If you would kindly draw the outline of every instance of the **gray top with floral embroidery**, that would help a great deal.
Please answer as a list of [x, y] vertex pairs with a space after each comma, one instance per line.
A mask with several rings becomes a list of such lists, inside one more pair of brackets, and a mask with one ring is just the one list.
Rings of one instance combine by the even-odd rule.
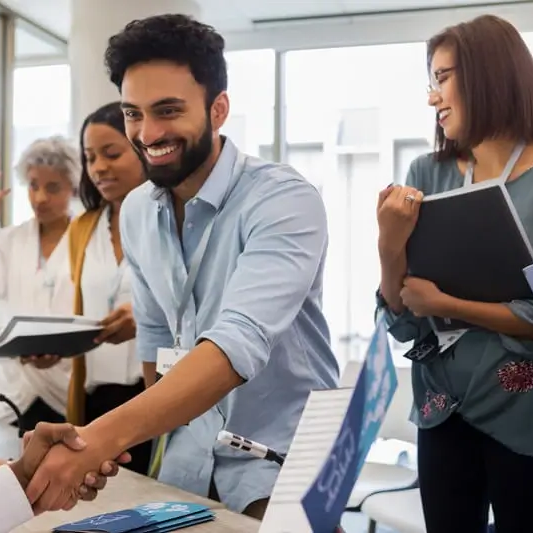
[[[441, 423], [455, 411], [473, 426], [494, 438], [517, 453], [533, 456], [533, 424], [531, 420], [533, 413], [533, 341], [524, 341], [474, 327], [461, 337], [455, 346], [429, 363], [413, 363], [412, 370], [414, 401], [412, 419], [421, 428], [431, 428]], [[431, 154], [418, 157], [411, 165], [406, 183], [418, 189], [427, 195], [463, 187], [464, 179], [454, 159], [438, 163]], [[533, 168], [506, 185], [529, 238], [533, 243]], [[414, 317], [408, 310], [399, 316], [385, 308], [385, 312], [392, 336], [402, 342], [421, 340], [430, 332], [428, 319]], [[533, 324], [533, 300], [517, 300], [505, 304], [516, 315]], [[486, 216], [491, 214], [479, 212], [474, 216]]]

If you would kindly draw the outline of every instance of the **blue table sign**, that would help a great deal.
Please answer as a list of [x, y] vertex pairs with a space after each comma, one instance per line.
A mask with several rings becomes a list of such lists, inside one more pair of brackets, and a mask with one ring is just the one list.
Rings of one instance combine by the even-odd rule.
[[397, 378], [387, 335], [387, 327], [383, 317], [380, 317], [369, 345], [365, 359], [342, 425], [331, 451], [320, 472], [302, 500], [302, 504], [312, 529], [313, 533], [333, 533], [339, 525], [348, 501], [371, 447], [377, 436], [397, 387]]

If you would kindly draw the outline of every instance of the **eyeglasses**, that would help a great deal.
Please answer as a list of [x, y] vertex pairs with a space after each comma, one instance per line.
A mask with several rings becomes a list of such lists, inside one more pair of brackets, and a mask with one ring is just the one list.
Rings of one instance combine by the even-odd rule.
[[451, 66], [453, 67], [442, 68], [438, 70], [431, 74], [429, 83], [427, 89], [428, 94], [433, 92], [440, 93], [442, 89], [441, 83], [447, 79], [448, 79], [448, 76], [441, 80], [441, 76], [455, 70], [455, 66]]

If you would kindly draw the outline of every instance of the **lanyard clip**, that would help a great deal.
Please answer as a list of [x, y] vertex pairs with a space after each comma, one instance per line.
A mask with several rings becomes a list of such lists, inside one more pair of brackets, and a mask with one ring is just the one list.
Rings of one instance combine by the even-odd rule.
[[173, 347], [175, 351], [181, 349], [181, 334], [177, 333], [175, 338]]

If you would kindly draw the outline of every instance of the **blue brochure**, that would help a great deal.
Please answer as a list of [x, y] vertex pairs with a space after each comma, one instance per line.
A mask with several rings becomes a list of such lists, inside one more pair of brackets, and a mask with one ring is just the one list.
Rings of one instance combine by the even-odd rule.
[[313, 533], [332, 533], [339, 524], [346, 505], [372, 445], [375, 440], [397, 387], [397, 378], [387, 337], [387, 328], [383, 318], [380, 318], [370, 343], [365, 360], [351, 399], [341, 428], [323, 467], [302, 500], [302, 504], [312, 529]]
[[163, 533], [172, 531], [210, 521], [214, 519], [214, 513], [207, 507], [203, 505], [178, 502], [160, 502], [146, 504], [130, 509], [93, 516], [73, 523], [65, 524], [54, 529], [58, 533], [80, 533], [85, 532], [120, 533], [150, 533], [154, 532]]

